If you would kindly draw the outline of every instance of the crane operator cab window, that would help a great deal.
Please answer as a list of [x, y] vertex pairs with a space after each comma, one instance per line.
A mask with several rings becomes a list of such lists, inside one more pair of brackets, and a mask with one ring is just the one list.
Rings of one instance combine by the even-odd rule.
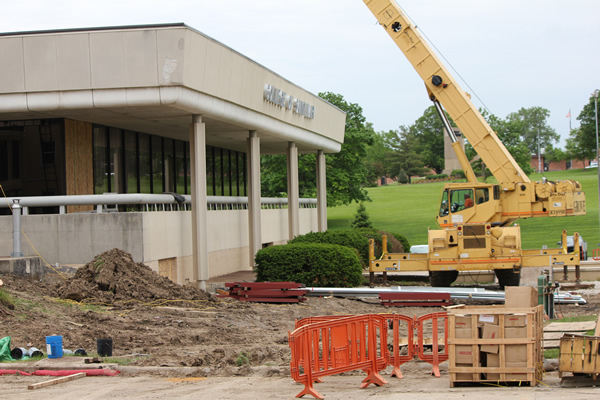
[[[459, 190], [455, 190], [449, 191], [447, 190], [443, 192], [439, 215], [443, 217], [444, 216], [448, 215], [449, 212], [455, 213], [473, 207], [475, 203], [473, 189], [461, 189]], [[482, 194], [483, 201], [487, 201], [485, 194]], [[490, 196], [487, 196], [488, 201]]]
[[475, 196], [474, 200], [476, 204], [480, 204], [485, 203], [489, 201], [489, 190], [486, 188], [475, 189]]

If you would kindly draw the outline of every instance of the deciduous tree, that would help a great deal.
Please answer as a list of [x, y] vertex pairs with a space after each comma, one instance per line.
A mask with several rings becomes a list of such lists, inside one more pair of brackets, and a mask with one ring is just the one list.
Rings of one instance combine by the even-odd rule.
[[[371, 124], [366, 122], [362, 109], [358, 104], [347, 102], [341, 95], [328, 92], [318, 93], [320, 97], [339, 108], [346, 113], [346, 122], [344, 142], [340, 152], [326, 155], [326, 177], [328, 206], [345, 205], [354, 201], [358, 202], [370, 200], [365, 187], [368, 181], [368, 170], [365, 162], [367, 153], [367, 148], [373, 143], [375, 134]], [[287, 172], [285, 155], [271, 155], [261, 157], [261, 171], [262, 195], [272, 197], [283, 197], [287, 191]], [[316, 154], [305, 154], [299, 156], [298, 163], [300, 187], [300, 197], [316, 197]]]

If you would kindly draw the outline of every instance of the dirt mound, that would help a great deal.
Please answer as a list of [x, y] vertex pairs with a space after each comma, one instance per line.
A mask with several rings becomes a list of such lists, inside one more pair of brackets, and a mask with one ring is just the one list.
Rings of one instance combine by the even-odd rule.
[[181, 286], [158, 274], [145, 264], [135, 263], [131, 255], [119, 249], [115, 248], [98, 255], [91, 261], [79, 269], [72, 278], [62, 283], [58, 288], [58, 294], [61, 298], [82, 301], [124, 306], [134, 306], [140, 304], [151, 304], [156, 305], [157, 302], [173, 300], [187, 300], [187, 302], [178, 302], [178, 306], [190, 306], [195, 301], [214, 301], [214, 297], [202, 290], [189, 286]]

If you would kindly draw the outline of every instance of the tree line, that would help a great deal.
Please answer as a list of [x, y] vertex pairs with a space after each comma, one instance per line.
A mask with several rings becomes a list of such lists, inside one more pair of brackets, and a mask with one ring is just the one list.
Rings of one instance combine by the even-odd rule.
[[[354, 201], [358, 203], [370, 200], [366, 188], [382, 177], [397, 179], [403, 182], [410, 182], [410, 176], [421, 176], [432, 170], [439, 175], [445, 167], [443, 126], [433, 106], [429, 107], [411, 126], [401, 125], [398, 129], [385, 132], [375, 132], [371, 123], [367, 122], [362, 109], [358, 104], [347, 102], [342, 95], [329, 92], [319, 93], [321, 98], [336, 106], [346, 113], [345, 139], [340, 152], [326, 155], [327, 195], [328, 206], [348, 205]], [[592, 96], [577, 118], [580, 123], [579, 127], [571, 130], [565, 150], [555, 147], [560, 137], [548, 123], [550, 111], [542, 107], [522, 108], [501, 118], [484, 110], [479, 111], [526, 174], [534, 172], [530, 164], [532, 155], [544, 148], [545, 161], [579, 160], [594, 159], [596, 150], [594, 98]], [[261, 157], [261, 171], [262, 195], [266, 197], [283, 197], [287, 195], [286, 155], [266, 155]], [[301, 154], [298, 161], [299, 185], [300, 198], [316, 197], [316, 154]], [[486, 170], [467, 141], [465, 151], [475, 172], [485, 176]], [[453, 126], [454, 122], [447, 116]]]

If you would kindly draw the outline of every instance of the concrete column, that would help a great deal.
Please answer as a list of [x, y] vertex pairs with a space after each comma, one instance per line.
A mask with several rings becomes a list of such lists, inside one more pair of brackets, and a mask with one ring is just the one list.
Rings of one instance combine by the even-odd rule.
[[322, 150], [317, 150], [317, 202], [318, 228], [319, 232], [323, 232], [327, 230], [327, 206], [326, 183], [326, 162], [325, 155]]
[[249, 266], [254, 267], [254, 259], [256, 252], [262, 248], [261, 229], [261, 190], [260, 167], [260, 141], [256, 131], [250, 131], [247, 143], [247, 153], [248, 193], [248, 203], [249, 247]]
[[192, 227], [192, 250], [193, 262], [192, 281], [200, 289], [206, 290], [206, 282], [209, 278], [208, 251], [207, 206], [206, 177], [206, 147], [205, 126], [200, 115], [194, 115], [190, 129], [190, 152], [191, 174]]
[[288, 202], [288, 224], [289, 238], [290, 240], [299, 235], [299, 192], [298, 169], [298, 149], [294, 142], [289, 142], [287, 153], [287, 180]]

